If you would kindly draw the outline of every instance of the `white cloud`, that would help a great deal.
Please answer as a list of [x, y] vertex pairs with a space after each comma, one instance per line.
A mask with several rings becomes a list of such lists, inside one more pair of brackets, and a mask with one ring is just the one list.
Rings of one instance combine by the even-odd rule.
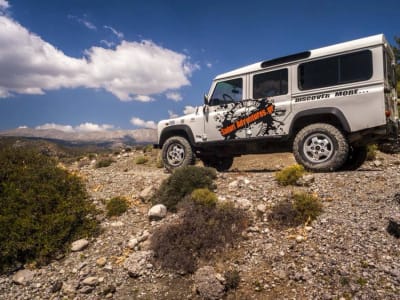
[[114, 42], [110, 42], [106, 40], [100, 40], [100, 44], [101, 43], [108, 47], [109, 48], [113, 47], [114, 45], [115, 47], [115, 43]]
[[0, 97], [8, 97], [14, 93], [25, 94], [43, 94], [47, 90], [55, 90], [63, 88], [74, 88], [81, 87], [97, 89], [102, 88], [113, 94], [122, 101], [136, 100], [145, 102], [154, 99], [149, 95], [155, 95], [163, 93], [169, 90], [175, 90], [190, 84], [188, 77], [200, 67], [196, 64], [192, 64], [187, 56], [162, 47], [151, 41], [131, 42], [123, 40], [113, 49], [98, 47], [93, 47], [85, 51], [85, 57], [76, 58], [65, 55], [62, 51], [56, 48], [8, 17], [0, 15], [0, 69]]
[[97, 28], [94, 24], [87, 20], [88, 19], [78, 17], [73, 15], [68, 15], [68, 18], [75, 20], [79, 23], [83, 25], [87, 28], [91, 30], [96, 30]]
[[190, 106], [185, 106], [183, 113], [186, 114], [184, 115], [190, 114], [196, 111], [196, 107]]
[[135, 100], [142, 102], [150, 102], [155, 100], [151, 97], [146, 95], [138, 95], [134, 97], [134, 101]]
[[18, 129], [26, 129], [29, 127], [25, 125], [21, 125], [23, 126], [19, 126]]
[[145, 121], [139, 118], [135, 117], [134, 117], [129, 121], [134, 125], [139, 127], [155, 129], [157, 128], [157, 124], [153, 121]]
[[112, 27], [110, 26], [105, 25], [104, 28], [107, 29], [108, 29], [115, 35], [120, 39], [123, 39], [124, 38], [124, 34], [123, 33], [118, 31]]
[[35, 127], [35, 129], [40, 130], [44, 130], [53, 129], [62, 131], [67, 132], [74, 132], [74, 128], [70, 125], [63, 125], [52, 123], [45, 123], [47, 124], [40, 125]]
[[182, 100], [182, 97], [180, 93], [176, 92], [170, 92], [166, 93], [166, 95], [167, 99], [173, 100], [173, 101], [177, 102]]
[[180, 116], [178, 115], [171, 110], [168, 110], [169, 118], [176, 118]]
[[81, 125], [74, 127], [75, 131], [82, 132], [92, 132], [101, 131], [105, 131], [109, 130], [114, 129], [114, 127], [113, 125], [105, 124], [100, 125], [91, 123], [89, 122], [85, 122], [87, 123], [79, 124]]
[[0, 9], [8, 9], [10, 6], [8, 2], [9, 1], [4, 0], [0, 0]]
[[65, 125], [53, 123], [48, 123], [41, 125], [35, 127], [35, 129], [41, 130], [52, 129], [58, 130], [66, 132], [92, 132], [105, 131], [109, 130], [114, 129], [114, 125], [104, 124], [100, 125], [88, 122], [86, 122], [74, 127], [70, 125]]
[[206, 62], [206, 66], [209, 68], [212, 68], [213, 64], [212, 66], [212, 63], [208, 62], [207, 64]]

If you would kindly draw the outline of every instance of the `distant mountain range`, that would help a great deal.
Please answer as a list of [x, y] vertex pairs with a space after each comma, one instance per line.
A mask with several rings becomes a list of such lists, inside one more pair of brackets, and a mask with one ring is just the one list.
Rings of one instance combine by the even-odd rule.
[[21, 128], [6, 130], [0, 131], [0, 137], [18, 137], [42, 139], [60, 141], [72, 144], [84, 144], [88, 143], [99, 144], [105, 144], [116, 145], [120, 144], [129, 145], [155, 143], [157, 140], [157, 133], [155, 129], [120, 130], [95, 131], [91, 132], [69, 132], [53, 129], [43, 129]]

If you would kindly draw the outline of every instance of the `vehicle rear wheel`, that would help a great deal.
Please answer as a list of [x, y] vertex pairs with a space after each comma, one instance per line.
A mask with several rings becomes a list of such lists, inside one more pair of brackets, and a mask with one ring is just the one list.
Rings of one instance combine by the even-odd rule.
[[213, 158], [207, 157], [203, 157], [205, 158], [201, 158], [201, 159], [203, 163], [206, 167], [211, 167], [216, 169], [217, 171], [222, 172], [229, 170], [233, 163], [233, 157], [211, 157]]
[[351, 146], [349, 150], [349, 154], [347, 159], [343, 166], [342, 165], [341, 170], [351, 171], [356, 170], [364, 163], [367, 157], [367, 155], [368, 151], [367, 146], [359, 146], [357, 147]]
[[193, 151], [189, 142], [184, 137], [178, 136], [174, 136], [167, 139], [162, 148], [162, 157], [165, 168], [169, 171], [172, 171], [177, 168], [182, 167], [193, 164], [195, 160], [194, 157]]
[[349, 147], [347, 140], [341, 131], [332, 125], [323, 123], [315, 123], [307, 126], [300, 130], [296, 136], [293, 145], [293, 153], [297, 162], [302, 165], [308, 170], [316, 172], [336, 171], [345, 163], [348, 157]]

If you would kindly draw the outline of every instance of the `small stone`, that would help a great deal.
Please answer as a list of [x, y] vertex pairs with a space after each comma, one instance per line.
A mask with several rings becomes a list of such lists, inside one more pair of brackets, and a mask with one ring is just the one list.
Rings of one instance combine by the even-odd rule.
[[314, 175], [310, 174], [306, 174], [308, 175], [304, 175], [296, 181], [296, 184], [300, 186], [309, 186], [316, 181]]
[[167, 215], [167, 209], [165, 205], [161, 204], [158, 204], [152, 207], [151, 208], [148, 213], [148, 216], [150, 220], [159, 220], [163, 218]]
[[305, 226], [304, 229], [309, 232], [310, 231], [312, 230], [312, 227], [310, 226]]
[[71, 251], [75, 252], [80, 251], [81, 251], [87, 247], [89, 243], [86, 239], [81, 239], [72, 243], [71, 247]]
[[260, 204], [258, 205], [257, 206], [257, 212], [264, 214], [266, 212], [267, 208], [265, 204]]
[[304, 241], [304, 237], [300, 235], [296, 236], [296, 241], [299, 243], [303, 241]]
[[153, 251], [139, 251], [133, 253], [126, 259], [124, 263], [124, 267], [127, 271], [129, 276], [133, 278], [137, 278], [143, 276], [146, 270], [147, 270], [147, 266], [149, 263], [151, 257], [153, 257], [154, 253]]
[[104, 267], [106, 265], [107, 261], [106, 257], [101, 257], [96, 260], [96, 265], [100, 267]]
[[86, 278], [82, 281], [83, 286], [84, 285], [93, 286], [96, 286], [98, 283], [98, 278], [93, 276], [91, 276]]
[[78, 285], [74, 282], [66, 282], [68, 283], [63, 283], [62, 286], [62, 292], [66, 294], [71, 294], [75, 293], [76, 290]]
[[32, 271], [25, 269], [24, 269], [15, 273], [12, 278], [12, 281], [17, 284], [21, 285], [25, 285], [29, 283], [33, 278], [34, 277], [34, 273]]
[[373, 161], [373, 163], [375, 167], [378, 167], [382, 166], [382, 162], [380, 160], [377, 160]]
[[106, 287], [102, 292], [103, 295], [106, 295], [107, 298], [107, 295], [111, 294], [112, 297], [112, 294], [116, 292], [116, 287], [114, 285], [110, 285]]
[[148, 186], [140, 192], [139, 197], [142, 201], [147, 202], [152, 196], [154, 192], [154, 187], [152, 186]]
[[125, 224], [123, 222], [119, 221], [114, 221], [116, 222], [111, 222], [110, 225], [112, 227], [121, 227]]
[[51, 287], [50, 291], [51, 293], [55, 293], [61, 290], [61, 289], [63, 285], [64, 284], [60, 281], [56, 281]]
[[138, 239], [134, 238], [133, 238], [129, 240], [128, 243], [128, 248], [133, 249], [131, 250], [135, 249], [136, 245], [137, 247], [139, 243]]
[[243, 199], [244, 198], [240, 199], [237, 199], [237, 205], [241, 208], [246, 210], [250, 209], [252, 205], [250, 200], [246, 199]]
[[80, 292], [80, 293], [84, 294], [88, 294], [92, 292], [94, 289], [94, 287], [92, 286], [84, 286], [79, 290]]

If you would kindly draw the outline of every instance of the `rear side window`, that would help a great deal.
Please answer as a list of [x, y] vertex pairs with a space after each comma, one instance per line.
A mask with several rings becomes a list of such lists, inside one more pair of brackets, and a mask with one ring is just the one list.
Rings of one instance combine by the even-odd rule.
[[279, 70], [260, 74], [255, 75], [253, 78], [253, 98], [256, 99], [275, 96], [288, 94], [288, 69]]
[[372, 53], [368, 49], [363, 51], [337, 56], [310, 62], [301, 64], [299, 65], [298, 70], [299, 87], [301, 90], [305, 90], [331, 86], [336, 85], [354, 82], [367, 80], [371, 78], [373, 73], [372, 60]]

